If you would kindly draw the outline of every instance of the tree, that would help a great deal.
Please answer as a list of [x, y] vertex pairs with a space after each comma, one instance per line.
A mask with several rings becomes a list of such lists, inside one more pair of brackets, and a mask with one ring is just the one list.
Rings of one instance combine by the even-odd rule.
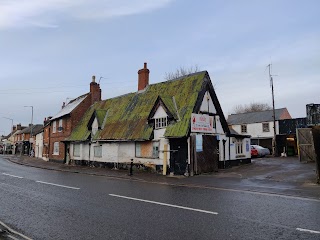
[[178, 68], [175, 72], [166, 72], [165, 74], [165, 78], [166, 80], [170, 80], [185, 76], [196, 72], [200, 71], [200, 67], [199, 69], [198, 65], [196, 65], [188, 68], [182, 67]]
[[256, 112], [270, 110], [272, 110], [272, 108], [269, 104], [265, 103], [254, 103], [254, 102], [247, 105], [236, 105], [233, 110], [234, 113], [237, 114], [241, 113]]

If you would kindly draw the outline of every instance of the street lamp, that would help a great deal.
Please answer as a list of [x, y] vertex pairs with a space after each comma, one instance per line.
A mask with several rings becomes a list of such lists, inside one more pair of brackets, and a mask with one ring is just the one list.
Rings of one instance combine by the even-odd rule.
[[13, 130], [13, 119], [5, 117], [2, 117], [9, 120], [11, 120], [11, 129], [10, 134]]
[[30, 145], [29, 154], [30, 156], [32, 145], [31, 140], [32, 136], [33, 132], [32, 134], [33, 126], [33, 106], [23, 106], [26, 107], [31, 107], [32, 111], [31, 120], [31, 124], [30, 137], [29, 141]]

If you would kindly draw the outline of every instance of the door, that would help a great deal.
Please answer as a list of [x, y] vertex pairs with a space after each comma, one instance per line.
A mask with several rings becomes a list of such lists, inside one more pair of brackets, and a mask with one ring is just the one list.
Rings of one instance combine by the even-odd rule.
[[297, 140], [299, 156], [301, 162], [314, 162], [316, 158], [315, 153], [315, 151], [313, 143], [313, 139], [312, 130], [309, 128], [298, 128], [297, 131]]
[[173, 174], [182, 175], [189, 171], [188, 170], [188, 150], [187, 139], [185, 138], [180, 138], [178, 139], [170, 139], [170, 172], [171, 172], [175, 173]]
[[217, 136], [205, 135], [200, 135], [202, 138], [202, 149], [200, 148], [199, 147], [196, 151], [196, 163], [195, 174], [198, 174], [211, 172], [218, 171], [218, 162], [219, 158], [218, 141], [216, 137]]

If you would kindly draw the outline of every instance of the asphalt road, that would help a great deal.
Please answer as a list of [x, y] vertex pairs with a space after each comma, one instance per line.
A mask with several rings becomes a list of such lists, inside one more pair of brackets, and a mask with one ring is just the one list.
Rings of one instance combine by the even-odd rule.
[[88, 175], [46, 170], [17, 165], [0, 158], [0, 221], [5, 223], [20, 233], [32, 239], [320, 239], [320, 200], [258, 192], [251, 192], [232, 189], [221, 189], [186, 186], [178, 186]]

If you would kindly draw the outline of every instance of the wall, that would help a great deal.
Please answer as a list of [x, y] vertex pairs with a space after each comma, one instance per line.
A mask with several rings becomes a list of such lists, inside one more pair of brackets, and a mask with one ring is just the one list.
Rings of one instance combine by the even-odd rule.
[[[232, 128], [237, 132], [240, 134], [252, 135], [250, 136], [253, 138], [272, 138], [273, 136], [273, 122], [269, 122], [269, 132], [263, 132], [262, 129], [262, 123], [256, 123], [246, 124], [247, 126], [247, 133], [241, 133], [241, 125], [232, 125]], [[279, 124], [277, 120], [276, 123], [276, 133], [279, 134]]]

